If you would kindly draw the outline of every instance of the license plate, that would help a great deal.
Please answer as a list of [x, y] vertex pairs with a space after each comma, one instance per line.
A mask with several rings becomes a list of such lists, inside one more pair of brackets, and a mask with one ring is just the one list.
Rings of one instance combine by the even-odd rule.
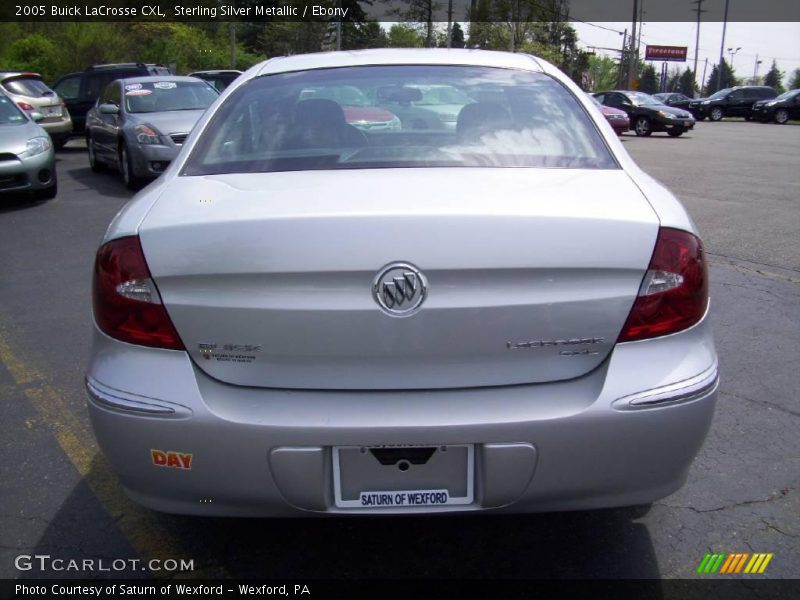
[[62, 110], [60, 106], [54, 107], [44, 107], [44, 116], [53, 116], [60, 117], [62, 114]]
[[455, 445], [423, 446], [416, 445], [360, 447], [346, 446], [333, 448], [333, 476], [335, 503], [337, 507], [371, 509], [429, 507], [472, 504], [474, 496], [474, 446], [470, 444]]

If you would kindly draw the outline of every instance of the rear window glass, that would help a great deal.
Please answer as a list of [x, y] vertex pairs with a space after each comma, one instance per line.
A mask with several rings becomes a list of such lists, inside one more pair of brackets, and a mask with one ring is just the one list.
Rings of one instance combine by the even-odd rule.
[[22, 95], [35, 98], [54, 95], [54, 93], [41, 79], [28, 77], [17, 78], [4, 81], [3, 85], [10, 93]]
[[237, 90], [215, 114], [184, 167], [183, 175], [359, 168], [445, 167], [508, 167], [617, 168], [612, 156], [586, 111], [566, 88], [547, 75], [512, 69], [458, 66], [365, 66], [283, 73], [255, 78]]
[[215, 88], [205, 82], [167, 81], [129, 82], [124, 85], [124, 96], [127, 113], [143, 113], [206, 109], [219, 95]]

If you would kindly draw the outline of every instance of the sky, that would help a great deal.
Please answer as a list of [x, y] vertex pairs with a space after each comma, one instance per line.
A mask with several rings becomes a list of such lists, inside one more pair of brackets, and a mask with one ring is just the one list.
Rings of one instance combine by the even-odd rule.
[[[733, 64], [737, 77], [748, 78], [753, 76], [756, 58], [763, 61], [758, 68], [758, 74], [762, 76], [769, 70], [773, 59], [777, 61], [778, 68], [785, 73], [783, 84], [787, 84], [794, 70], [800, 68], [800, 22], [780, 23], [758, 22], [728, 22], [725, 39], [725, 60], [731, 62], [727, 48], [742, 48], [733, 56]], [[696, 22], [656, 22], [648, 23], [645, 19], [641, 41], [641, 53], [643, 57], [646, 44], [689, 46], [687, 63], [670, 63], [682, 69], [686, 66], [692, 67], [695, 53]], [[620, 48], [622, 43], [622, 31], [631, 27], [631, 22], [601, 22], [591, 24], [572, 22], [579, 36], [579, 46], [586, 48], [590, 46]], [[709, 59], [706, 80], [713, 66], [718, 61], [723, 28], [721, 22], [701, 22], [698, 58], [698, 75], [702, 77], [705, 58]], [[598, 55], [617, 57], [615, 53], [607, 50], [595, 49]]]

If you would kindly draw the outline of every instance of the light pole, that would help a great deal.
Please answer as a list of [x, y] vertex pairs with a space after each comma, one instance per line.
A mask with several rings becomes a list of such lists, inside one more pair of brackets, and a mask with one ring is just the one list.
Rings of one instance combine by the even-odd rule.
[[739, 47], [738, 46], [735, 50], [732, 48], [728, 48], [727, 51], [729, 53], [730, 57], [730, 66], [732, 72], [733, 70], [733, 64], [734, 56], [743, 48]]
[[757, 53], [754, 66], [753, 85], [758, 85], [757, 75], [759, 66], [763, 61], [758, 59], [758, 55]]
[[723, 54], [725, 42], [727, 23], [729, 4], [729, 0], [725, 0], [724, 11], [723, 24], [722, 37], [720, 46], [718, 70], [717, 81], [717, 92], [722, 86], [722, 68]]

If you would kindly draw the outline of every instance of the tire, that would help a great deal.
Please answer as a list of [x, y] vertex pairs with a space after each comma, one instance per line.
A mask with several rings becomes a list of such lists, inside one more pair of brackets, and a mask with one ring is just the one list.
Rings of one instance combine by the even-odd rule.
[[720, 107], [714, 107], [711, 111], [709, 116], [712, 121], [720, 121], [724, 116], [724, 110]]
[[649, 137], [652, 133], [652, 127], [650, 121], [645, 117], [638, 117], [634, 125], [634, 130], [637, 136], [642, 137]]
[[103, 163], [97, 160], [96, 151], [93, 140], [91, 136], [87, 135], [87, 149], [89, 164], [92, 171], [97, 173], [106, 170], [106, 165]]
[[672, 130], [668, 130], [668, 135], [672, 137], [679, 137], [684, 133], [684, 129], [674, 129]]
[[57, 137], [52, 140], [55, 151], [61, 151], [69, 140], [69, 137], [63, 136], [65, 137]]
[[123, 181], [127, 188], [133, 190], [138, 190], [141, 186], [141, 180], [134, 174], [129, 153], [125, 144], [121, 143], [119, 153], [120, 169]]
[[57, 180], [55, 180], [53, 184], [48, 188], [34, 191], [34, 198], [37, 200], [50, 200], [55, 198], [57, 194], [58, 189]]
[[774, 116], [775, 122], [781, 124], [785, 124], [789, 119], [789, 115], [788, 110], [782, 108], [776, 111]]

